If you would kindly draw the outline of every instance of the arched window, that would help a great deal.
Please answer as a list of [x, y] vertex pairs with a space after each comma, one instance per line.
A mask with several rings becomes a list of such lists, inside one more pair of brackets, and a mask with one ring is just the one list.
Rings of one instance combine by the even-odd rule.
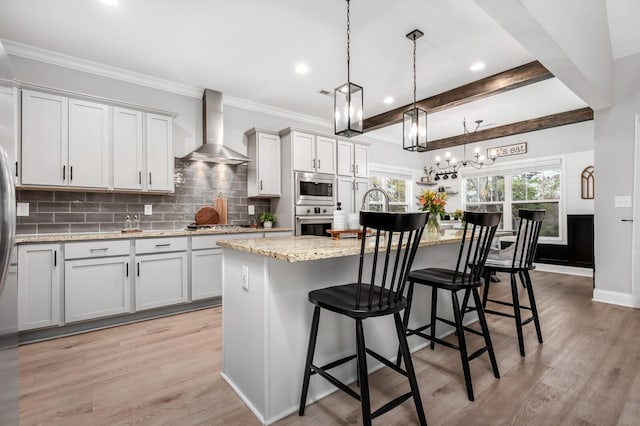
[[594, 166], [588, 166], [582, 171], [581, 178], [581, 199], [594, 199]]

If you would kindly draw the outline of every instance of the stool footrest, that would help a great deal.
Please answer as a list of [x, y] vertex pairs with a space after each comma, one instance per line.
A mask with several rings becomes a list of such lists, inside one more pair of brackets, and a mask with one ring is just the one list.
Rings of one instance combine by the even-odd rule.
[[476, 358], [488, 350], [488, 347], [484, 347], [476, 351], [470, 355], [468, 357], [469, 361], [470, 361]]
[[387, 412], [401, 404], [412, 396], [412, 391], [402, 395], [394, 399], [383, 406], [371, 414], [372, 419], [377, 417]]
[[511, 318], [515, 318], [515, 315], [489, 309], [485, 309], [484, 312], [487, 313], [501, 316]]
[[[354, 355], [350, 355], [341, 359], [331, 362], [323, 366], [319, 367], [319, 369], [325, 370], [329, 370], [352, 360], [356, 358], [356, 357], [355, 353]], [[314, 372], [311, 373], [314, 374]]]
[[[506, 306], [514, 307], [513, 303], [506, 302], [492, 299], [488, 299], [486, 300], [494, 303], [499, 304]], [[523, 309], [531, 310], [531, 307], [523, 305], [520, 305], [520, 308]]]
[[374, 351], [367, 348], [366, 351], [367, 353], [379, 361], [383, 364], [395, 371], [405, 376], [406, 377], [408, 377], [407, 372], [404, 370], [400, 368], [394, 363], [391, 362]]
[[[438, 320], [447, 324], [451, 326], [456, 327], [456, 323], [440, 317], [436, 317], [436, 320]], [[484, 335], [480, 332], [475, 330], [467, 326], [463, 326], [464, 330], [477, 335], [482, 336]]]
[[522, 325], [525, 325], [533, 321], [534, 319], [533, 315], [532, 317], [530, 317], [522, 322]]
[[407, 337], [412, 335], [416, 335], [425, 339], [448, 347], [454, 349], [459, 350], [458, 346], [443, 340], [436, 337], [431, 337], [431, 336], [415, 330], [409, 329], [406, 330]]
[[322, 369], [312, 364], [310, 367], [312, 371], [318, 374], [339, 389], [343, 391], [356, 400], [360, 401], [361, 399], [360, 395], [355, 392], [343, 383], [337, 379], [333, 376]]

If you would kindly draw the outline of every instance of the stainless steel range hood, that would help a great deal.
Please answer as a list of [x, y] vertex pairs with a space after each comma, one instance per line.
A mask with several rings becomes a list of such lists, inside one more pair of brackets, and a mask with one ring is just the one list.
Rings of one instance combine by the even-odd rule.
[[215, 90], [205, 89], [203, 97], [203, 130], [204, 144], [182, 158], [186, 160], [230, 164], [244, 164], [251, 161], [250, 158], [228, 147], [224, 146], [222, 93]]

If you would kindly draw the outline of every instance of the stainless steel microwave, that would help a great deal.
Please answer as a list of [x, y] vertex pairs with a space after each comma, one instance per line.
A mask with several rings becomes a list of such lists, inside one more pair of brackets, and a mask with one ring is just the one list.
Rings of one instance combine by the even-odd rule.
[[295, 205], [335, 205], [336, 199], [336, 195], [334, 190], [335, 182], [335, 175], [301, 172], [295, 172], [294, 178], [295, 180], [295, 192], [296, 196], [295, 201]]

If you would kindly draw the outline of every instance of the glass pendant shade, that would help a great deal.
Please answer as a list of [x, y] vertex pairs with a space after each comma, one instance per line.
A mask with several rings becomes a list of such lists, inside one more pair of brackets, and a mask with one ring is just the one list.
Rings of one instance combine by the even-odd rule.
[[350, 82], [348, 82], [343, 85], [335, 89], [334, 96], [334, 129], [336, 135], [348, 137], [363, 134], [363, 87]]
[[417, 107], [415, 107], [403, 113], [403, 149], [408, 151], [421, 152], [426, 151], [427, 145], [427, 115], [426, 111]]

